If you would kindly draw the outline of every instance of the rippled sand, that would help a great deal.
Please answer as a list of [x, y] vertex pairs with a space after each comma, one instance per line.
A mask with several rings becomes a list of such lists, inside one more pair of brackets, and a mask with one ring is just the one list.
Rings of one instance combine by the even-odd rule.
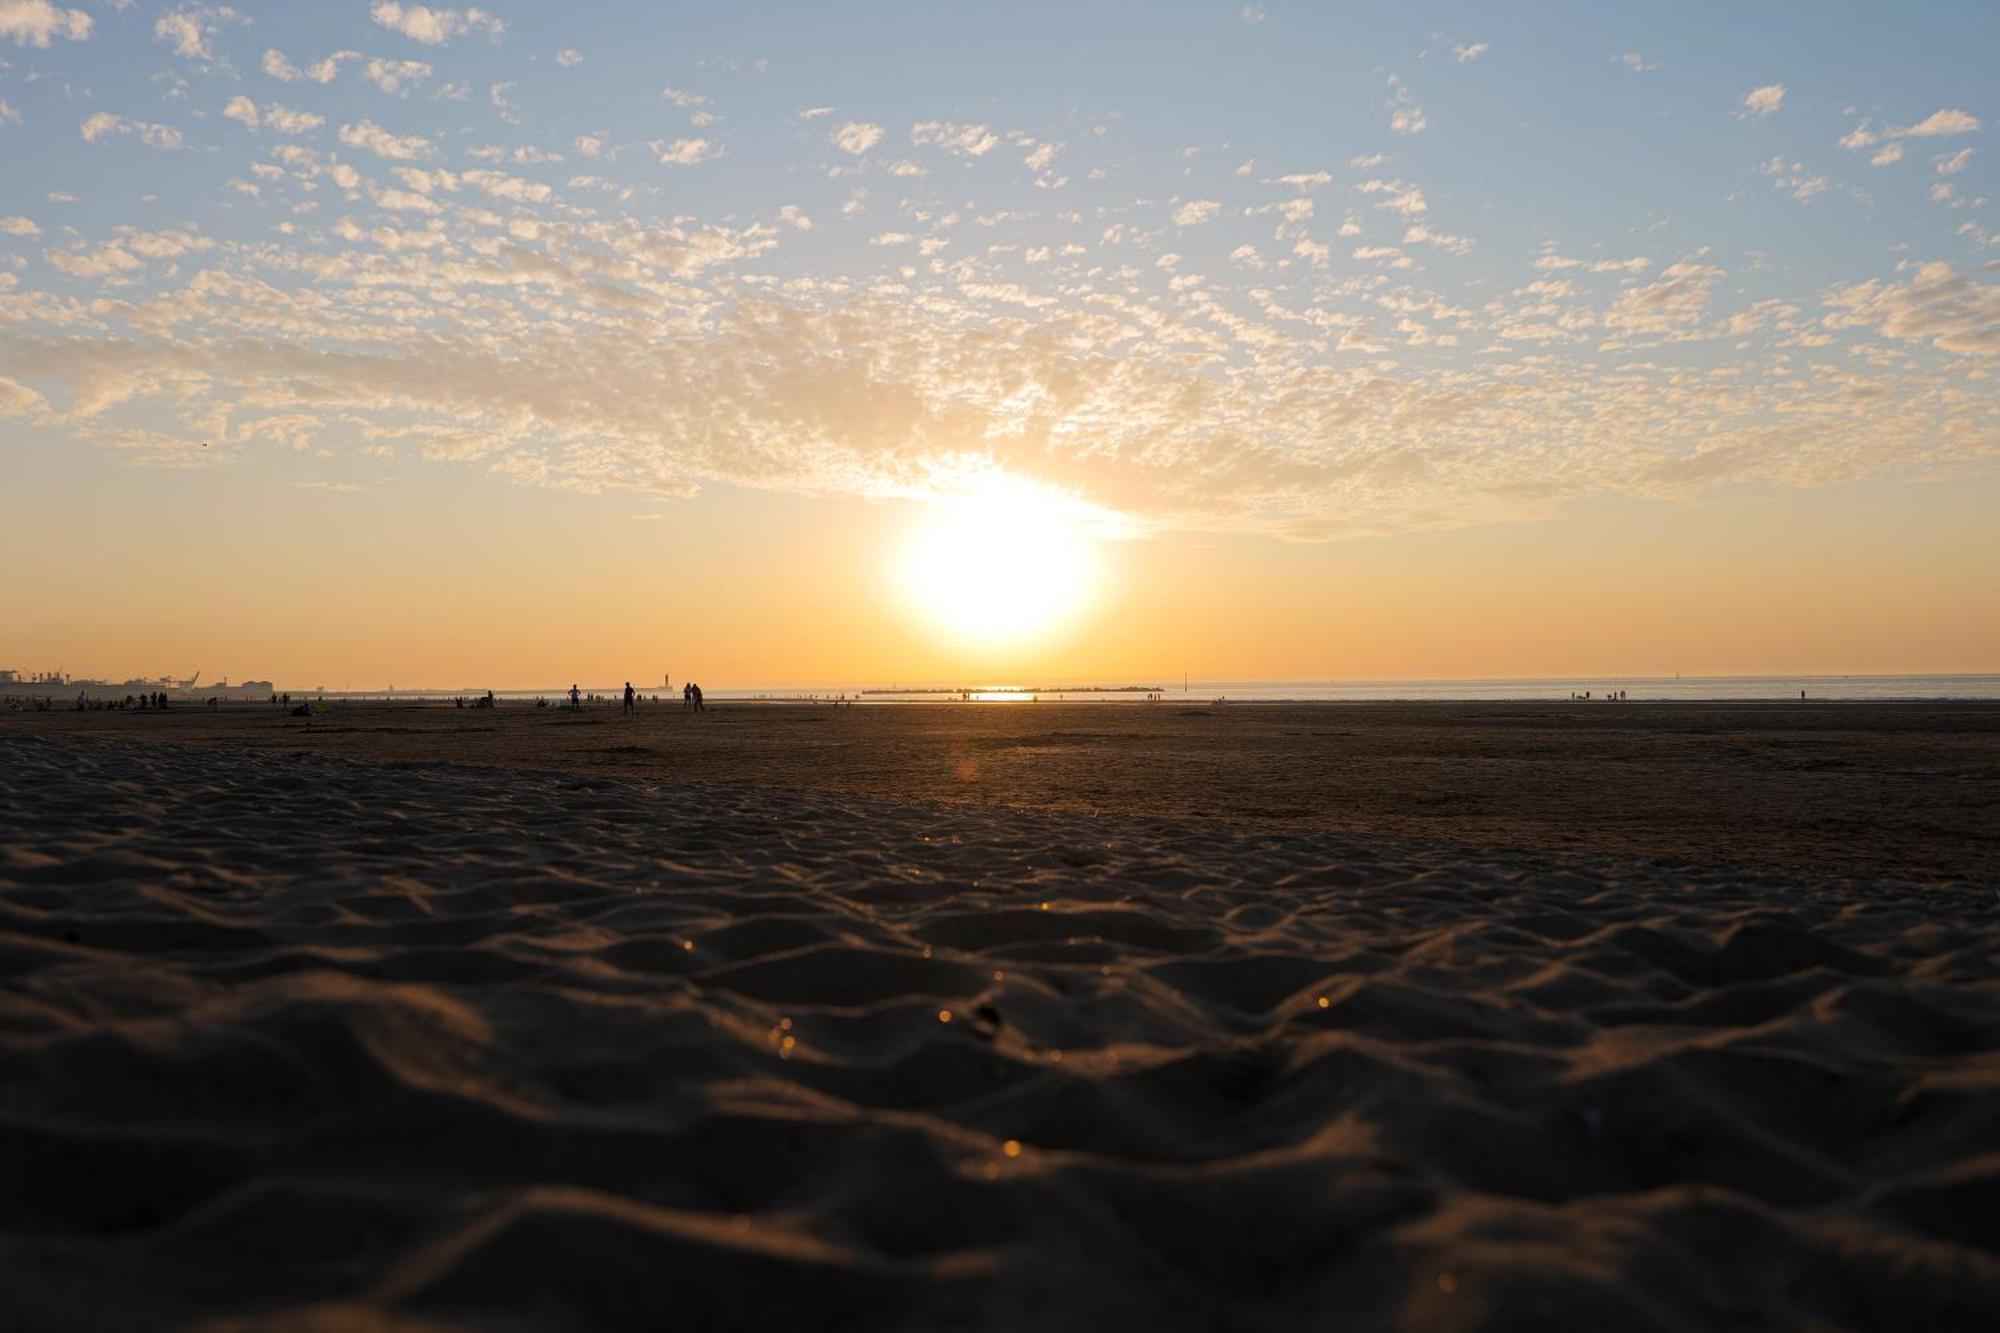
[[1338, 1328], [1991, 1328], [2000, 1312], [2000, 953], [1993, 890], [1826, 881], [1540, 851], [1473, 856], [1447, 845], [608, 776], [0, 735], [0, 1325], [17, 1328]]

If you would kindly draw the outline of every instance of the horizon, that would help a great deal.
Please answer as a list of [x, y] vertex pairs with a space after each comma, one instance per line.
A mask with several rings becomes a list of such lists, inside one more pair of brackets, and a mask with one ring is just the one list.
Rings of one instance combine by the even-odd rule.
[[[2000, 672], [1740, 673], [1451, 677], [1425, 676], [1366, 678], [1185, 678], [1178, 686], [1172, 680], [1062, 677], [997, 679], [885, 677], [848, 681], [747, 682], [696, 683], [715, 697], [777, 700], [840, 697], [909, 702], [916, 696], [951, 696], [959, 694], [1092, 694], [1115, 700], [1121, 696], [1203, 694], [1224, 688], [1257, 690], [1245, 701], [1311, 701], [1314, 695], [1284, 696], [1278, 690], [1330, 691], [1411, 688], [1439, 690], [1455, 686], [1583, 688], [1605, 684], [1678, 687], [1688, 702], [1708, 697], [1684, 692], [1703, 685], [1734, 684], [1809, 685], [1814, 683], [1991, 682], [1995, 698], [2000, 698]], [[500, 696], [562, 695], [571, 685], [462, 682], [455, 684], [309, 685], [255, 677], [202, 679], [134, 676], [91, 676], [60, 672], [61, 680], [31, 678], [35, 673], [18, 673], [18, 679], [0, 682], [0, 697], [16, 686], [32, 688], [163, 686], [169, 694], [198, 695], [204, 691], [270, 687], [275, 693], [311, 693], [373, 699], [433, 700], [489, 690]], [[571, 683], [593, 697], [617, 694], [628, 683], [643, 697], [669, 693], [678, 687], [623, 680], [588, 682], [580, 679]], [[1962, 698], [1988, 697], [1979, 692]]]
[[0, 271], [0, 514], [20, 576], [0, 585], [0, 665], [132, 680], [209, 659], [356, 692], [393, 680], [575, 680], [589, 663], [648, 662], [766, 690], [892, 680], [1146, 680], [1157, 661], [1217, 683], [1984, 675], [2000, 669], [2000, 225], [1991, 221], [1994, 6], [1939, 5], [1919, 25], [1859, 3], [1799, 15], [1703, 4], [1671, 12], [1294, 5], [1068, 6], [1047, 30], [981, 11], [895, 6], [856, 17], [809, 5], [436, 8], [358, 0], [314, 6], [20, 2], [0, 15]]

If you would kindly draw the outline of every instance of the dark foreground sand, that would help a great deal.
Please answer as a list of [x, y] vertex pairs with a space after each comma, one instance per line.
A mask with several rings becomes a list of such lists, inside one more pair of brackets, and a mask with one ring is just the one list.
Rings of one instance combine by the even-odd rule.
[[[1864, 878], [1837, 848], [1823, 873], [1719, 866], [1644, 824], [1652, 856], [1341, 834], [1256, 815], [1212, 823], [611, 775], [553, 743], [613, 729], [539, 727], [542, 766], [511, 749], [504, 768], [352, 757], [455, 737], [529, 735], [527, 722], [410, 714], [318, 726], [311, 741], [267, 718], [199, 719], [122, 744], [41, 720], [0, 730], [0, 1328], [492, 1328], [1980, 1328], [2000, 1320], [2000, 934], [1975, 794], [1991, 795], [1991, 751], [1921, 730], [1900, 754], [1928, 753], [1929, 783], [1858, 742], [1797, 737], [1808, 754], [1875, 753], [1848, 781], [1890, 795], [1950, 781], [1941, 851], [1909, 837], [1886, 853], [1930, 884]], [[1105, 790], [1142, 785], [1129, 746], [1105, 742], [1069, 767]], [[849, 757], [820, 766], [829, 786], [909, 783], [876, 742], [877, 770]], [[625, 739], [700, 767], [751, 753], [685, 741]], [[918, 725], [845, 709], [836, 722], [745, 721], [755, 728]]]

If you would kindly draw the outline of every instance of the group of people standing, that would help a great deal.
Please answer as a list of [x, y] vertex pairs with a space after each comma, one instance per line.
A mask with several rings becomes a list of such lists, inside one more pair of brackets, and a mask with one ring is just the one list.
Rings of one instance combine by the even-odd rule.
[[[696, 712], [705, 712], [702, 689], [698, 684], [688, 682], [683, 685], [683, 711]], [[629, 715], [636, 711], [639, 696], [633, 684], [627, 680], [622, 691], [622, 712]], [[581, 695], [578, 687], [573, 684], [570, 692], [570, 707], [577, 708], [581, 707]]]

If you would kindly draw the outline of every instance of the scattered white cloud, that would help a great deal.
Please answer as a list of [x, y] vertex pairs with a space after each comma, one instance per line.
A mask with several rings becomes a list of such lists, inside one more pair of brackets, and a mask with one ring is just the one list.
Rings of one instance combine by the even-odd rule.
[[1489, 50], [1489, 44], [1483, 41], [1455, 46], [1452, 51], [1457, 63], [1467, 63], [1477, 60]]
[[1970, 113], [1956, 109], [1941, 109], [1921, 121], [1896, 132], [1901, 135], [1916, 137], [1948, 136], [1976, 132], [1981, 128], [1982, 122]]
[[705, 138], [680, 138], [665, 146], [660, 152], [659, 159], [662, 164], [678, 166], [691, 166], [718, 156], [720, 150]]
[[1741, 99], [1742, 114], [1748, 117], [1761, 118], [1769, 116], [1780, 109], [1787, 91], [1783, 84], [1770, 84], [1753, 89]]
[[[1641, 243], [1578, 218], [1549, 218], [1546, 246], [1498, 253], [1483, 199], [1470, 204], [1412, 152], [1389, 179], [1382, 153], [1355, 154], [1350, 177], [1223, 132], [1182, 134], [1186, 157], [1123, 140], [1120, 117], [909, 121], [907, 159], [859, 106], [805, 108], [777, 132], [793, 156], [749, 194], [706, 172], [661, 179], [639, 136], [561, 128], [506, 136], [484, 112], [392, 101], [354, 85], [338, 136], [281, 142], [325, 122], [260, 94], [320, 106], [318, 90], [256, 83], [201, 88], [221, 62], [161, 86], [214, 141], [174, 166], [212, 174], [211, 194], [259, 206], [180, 233], [102, 223], [96, 209], [0, 220], [0, 412], [47, 414], [79, 438], [115, 444], [139, 412], [175, 429], [482, 468], [524, 484], [681, 496], [706, 481], [875, 497], [913, 494], [966, 450], [1152, 525], [1185, 525], [1319, 538], [1533, 515], [1583, 494], [1675, 494], [1732, 479], [1804, 484], [1993, 456], [2000, 415], [1992, 396], [1994, 236], [1975, 213], [1980, 164], [1970, 150], [1923, 155], [1948, 216], [1961, 270], [1909, 260], [1892, 282], [1848, 283], [1831, 247], [1756, 275], [1727, 275], [1700, 242], [1740, 254], [1739, 237], [1692, 235], [1688, 220]], [[515, 71], [324, 52], [289, 36], [305, 67], [266, 49], [262, 76], [281, 84], [332, 84], [348, 71], [396, 97], [535, 69], [555, 47], [513, 51]], [[701, 93], [636, 91], [659, 123], [651, 159], [686, 167], [738, 149], [735, 101], [753, 66], [694, 65], [733, 106], [727, 119]], [[1980, 126], [1967, 112], [1844, 124], [1843, 146], [1875, 156]], [[1768, 179], [1838, 222], [1854, 202], [1787, 155], [1763, 163]], [[101, 79], [84, 137], [178, 144], [180, 131], [115, 115]], [[478, 31], [458, 10], [397, 5], [386, 27], [456, 38]], [[1427, 128], [1412, 91], [1393, 80], [1386, 112], [1400, 134]], [[198, 8], [173, 0], [129, 21], [144, 46], [155, 14]], [[1106, 189], [1052, 193], [1070, 167]], [[772, 129], [769, 105], [741, 119], [742, 136]], [[949, 182], [1002, 147], [975, 187]], [[1667, 220], [1625, 198], [1640, 228]], [[544, 172], [566, 155], [587, 175]]]
[[1893, 142], [1884, 146], [1870, 158], [1870, 165], [1877, 167], [1882, 167], [1894, 164], [1903, 158], [1905, 151], [1903, 144], [1899, 142]]
[[843, 151], [856, 155], [864, 154], [874, 147], [885, 135], [882, 126], [869, 123], [849, 121], [832, 134], [832, 142]]
[[265, 75], [283, 82], [297, 82], [308, 81], [321, 84], [330, 84], [337, 77], [341, 63], [361, 59], [360, 53], [346, 50], [338, 51], [313, 63], [302, 69], [294, 66], [283, 53], [275, 49], [267, 49], [262, 58], [261, 67]]
[[1939, 174], [1946, 175], [1956, 174], [1966, 169], [1976, 152], [1975, 148], [1967, 147], [1950, 154], [1942, 154], [1934, 158], [1934, 167]]
[[1390, 128], [1397, 133], [1416, 134], [1427, 128], [1428, 122], [1424, 110], [1415, 103], [1407, 86], [1397, 75], [1389, 74], [1388, 84], [1392, 90], [1392, 96], [1386, 107], [1391, 111]]
[[555, 55], [555, 62], [559, 67], [570, 68], [579, 65], [584, 62], [584, 57], [581, 52], [574, 48], [564, 48]]
[[1806, 175], [1805, 170], [1799, 162], [1786, 160], [1781, 154], [1773, 157], [1758, 167], [1759, 173], [1772, 178], [1775, 188], [1790, 194], [1801, 202], [1806, 202], [1830, 188], [1828, 179], [1822, 175]]
[[953, 154], [973, 158], [982, 156], [1000, 143], [1000, 137], [992, 132], [983, 124], [952, 122], [926, 121], [913, 125], [910, 134], [911, 143], [918, 147], [937, 147]]
[[369, 58], [363, 68], [364, 76], [383, 91], [395, 95], [405, 95], [414, 84], [429, 80], [434, 74], [433, 66], [425, 62], [414, 60]]
[[91, 15], [84, 10], [60, 8], [47, 0], [0, 0], [0, 38], [10, 38], [16, 45], [48, 48], [54, 39], [81, 41], [90, 37], [93, 25]]
[[1640, 53], [1626, 52], [1612, 57], [1613, 61], [1623, 65], [1635, 74], [1645, 74], [1661, 67], [1657, 62], [1648, 62]]
[[497, 39], [506, 31], [506, 24], [497, 17], [479, 8], [470, 8], [464, 11], [398, 3], [397, 0], [376, 0], [369, 11], [375, 23], [424, 44], [442, 45], [459, 36], [477, 34]]
[[423, 159], [434, 155], [434, 149], [427, 139], [417, 135], [401, 136], [395, 135], [371, 120], [363, 119], [358, 124], [343, 124], [337, 134], [340, 142], [350, 147], [366, 150], [391, 161], [406, 161]]
[[133, 120], [110, 112], [96, 112], [81, 122], [81, 135], [86, 142], [97, 143], [113, 137], [133, 136], [149, 147], [170, 150], [184, 148], [184, 138], [178, 130], [166, 125]]
[[225, 23], [248, 21], [227, 5], [191, 4], [163, 11], [155, 18], [154, 33], [156, 39], [168, 43], [179, 57], [204, 61], [214, 61], [215, 53], [212, 38], [216, 30]]
[[1962, 357], [2000, 358], [2000, 283], [1975, 281], [1954, 271], [1950, 264], [1941, 261], [1923, 264], [1907, 284], [1870, 281], [1836, 288], [1827, 298], [1828, 324], [1834, 327], [1872, 327], [1891, 338], [1926, 342]]

